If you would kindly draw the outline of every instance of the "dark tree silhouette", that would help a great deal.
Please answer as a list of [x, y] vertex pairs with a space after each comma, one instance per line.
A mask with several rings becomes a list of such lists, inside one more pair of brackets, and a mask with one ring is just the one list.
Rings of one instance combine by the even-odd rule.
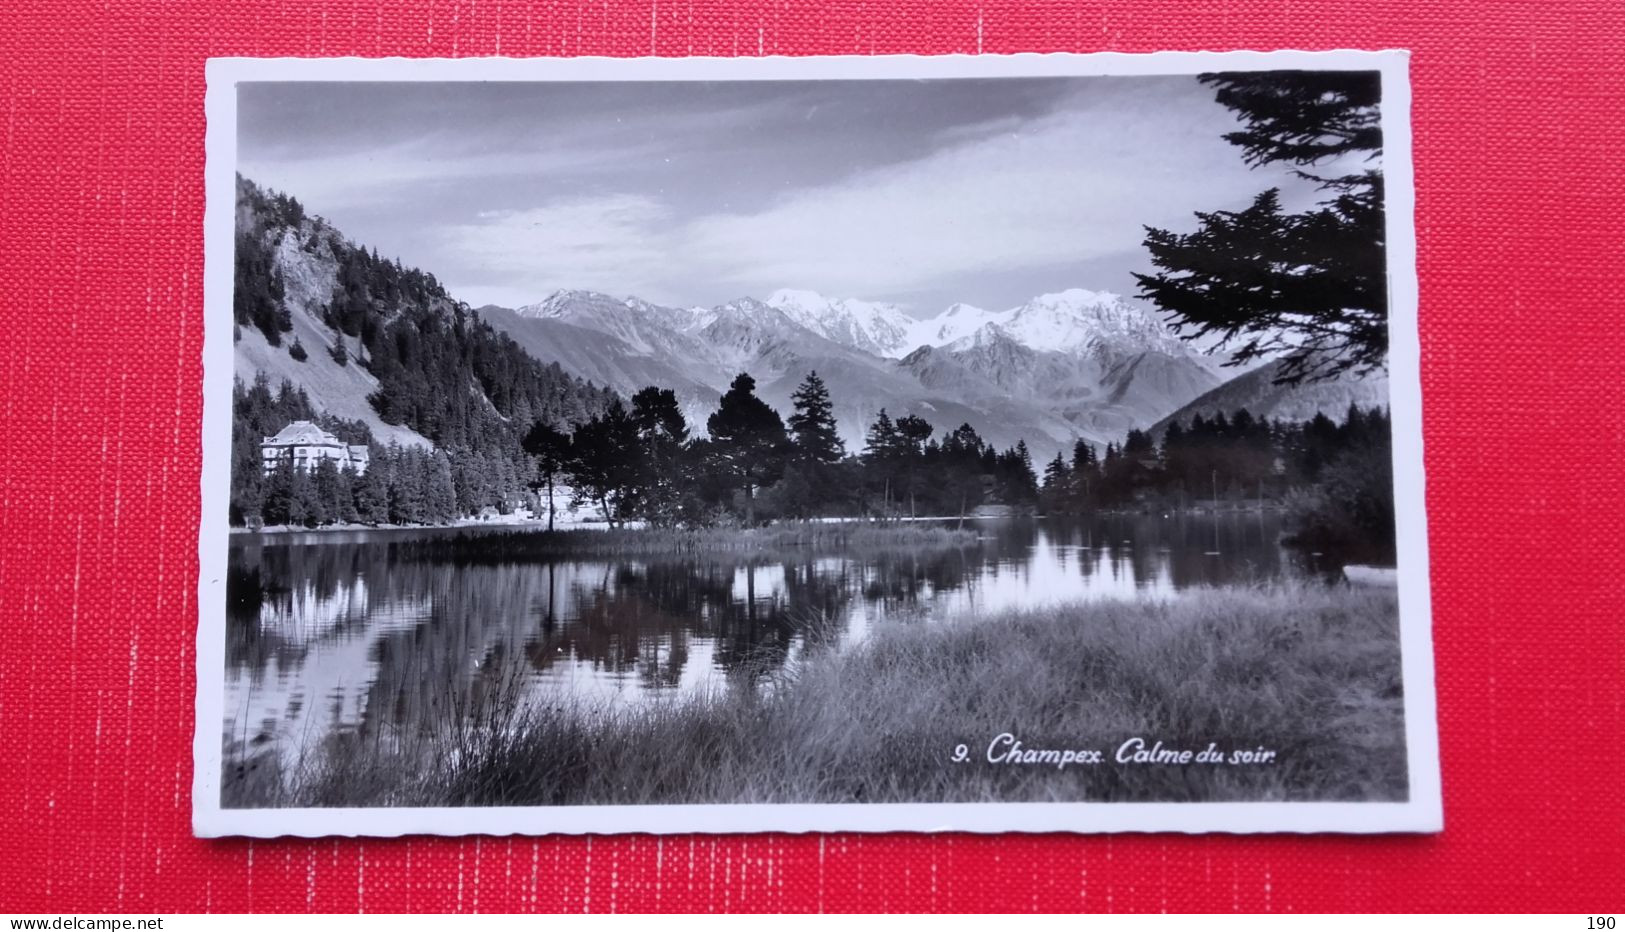
[[945, 433], [937, 452], [940, 462], [939, 478], [943, 513], [956, 513], [962, 517], [983, 503], [984, 498], [983, 457], [988, 446], [968, 423]]
[[[1287, 163], [1330, 195], [1314, 209], [1298, 214], [1283, 213], [1278, 189], [1265, 190], [1245, 210], [1198, 213], [1199, 227], [1188, 235], [1147, 227], [1146, 245], [1158, 273], [1137, 275], [1139, 295], [1170, 314], [1175, 329], [1192, 337], [1215, 335], [1234, 352], [1233, 365], [1283, 353], [1277, 382], [1292, 383], [1378, 369], [1387, 353], [1387, 303], [1380, 116], [1380, 76], [1374, 72], [1263, 72], [1202, 75], [1201, 81], [1217, 88], [1217, 100], [1240, 115], [1246, 128], [1226, 135], [1251, 166]], [[1327, 164], [1342, 174], [1318, 176], [1303, 169]]]
[[632, 416], [641, 435], [658, 438], [680, 445], [687, 442], [689, 431], [674, 391], [651, 386], [640, 390], [632, 398]]
[[774, 503], [781, 514], [805, 517], [840, 509], [851, 500], [853, 489], [843, 480], [846, 473], [840, 465], [845, 456], [845, 446], [839, 434], [827, 386], [815, 371], [810, 371], [791, 396], [793, 410], [788, 420], [790, 443], [787, 466], [782, 479], [774, 488]]
[[444, 452], [437, 452], [428, 458], [426, 496], [426, 522], [438, 524], [448, 523], [456, 517], [458, 512], [455, 488], [450, 460]]
[[685, 446], [689, 438], [689, 430], [673, 390], [647, 387], [633, 395], [631, 417], [635, 424], [640, 448], [638, 459], [640, 470], [635, 482], [633, 509], [654, 525], [668, 526], [677, 522], [681, 513], [687, 482], [687, 460]]
[[390, 464], [382, 455], [375, 455], [364, 473], [354, 479], [352, 485], [356, 520], [369, 524], [380, 524], [388, 521], [389, 487], [391, 476]]
[[881, 512], [886, 515], [890, 514], [900, 461], [903, 455], [903, 438], [886, 409], [882, 407], [866, 435], [866, 443], [862, 458], [870, 485], [878, 485], [881, 493]]
[[1041, 500], [1046, 512], [1061, 511], [1065, 509], [1072, 493], [1072, 472], [1062, 454], [1058, 451], [1045, 468], [1040, 489]]
[[555, 481], [558, 474], [565, 470], [571, 460], [570, 437], [543, 421], [537, 421], [522, 440], [523, 449], [535, 460], [539, 488], [545, 488], [548, 508], [548, 531], [554, 530], [556, 508], [555, 499]]
[[742, 491], [746, 502], [746, 523], [755, 524], [755, 494], [759, 488], [776, 480], [782, 471], [788, 441], [783, 422], [778, 413], [754, 394], [755, 380], [742, 372], [732, 382], [729, 391], [722, 396], [718, 411], [711, 415], [707, 423], [714, 465], [721, 474], [731, 478], [733, 487]]
[[1035, 503], [1038, 497], [1038, 479], [1035, 473], [1030, 452], [1023, 439], [1017, 445], [998, 456], [998, 483], [1001, 497], [1007, 504], [1028, 505]]
[[885, 462], [896, 458], [900, 455], [901, 437], [886, 409], [882, 408], [867, 433], [863, 458], [866, 463], [872, 464]]
[[844, 445], [838, 433], [831, 400], [825, 384], [815, 371], [810, 371], [790, 398], [795, 408], [788, 421], [793, 440], [793, 457], [797, 462], [831, 465], [840, 461], [845, 455]]
[[577, 502], [591, 501], [598, 504], [606, 522], [617, 526], [622, 518], [622, 497], [634, 484], [641, 470], [637, 425], [617, 398], [611, 402], [605, 412], [578, 427], [570, 439], [572, 454], [568, 468]]
[[927, 443], [934, 432], [933, 425], [916, 415], [906, 415], [895, 422], [901, 458], [903, 488], [909, 496], [911, 518], [917, 514], [917, 497], [922, 476]]

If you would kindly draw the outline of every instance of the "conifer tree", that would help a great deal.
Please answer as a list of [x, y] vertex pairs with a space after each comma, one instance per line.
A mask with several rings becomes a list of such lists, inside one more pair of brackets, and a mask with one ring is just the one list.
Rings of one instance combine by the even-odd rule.
[[1043, 488], [1047, 490], [1055, 490], [1064, 487], [1070, 474], [1070, 470], [1062, 454], [1057, 452], [1053, 459], [1047, 463], [1043, 477]]
[[815, 371], [809, 371], [791, 397], [794, 410], [788, 420], [791, 441], [788, 464], [781, 483], [784, 487], [779, 497], [781, 509], [787, 513], [805, 516], [822, 512], [848, 496], [848, 490], [841, 488], [839, 463], [845, 458], [845, 446], [839, 434], [831, 400], [826, 385]]
[[865, 449], [863, 455], [865, 461], [871, 463], [883, 463], [895, 458], [899, 451], [901, 440], [896, 428], [886, 409], [882, 408], [867, 433]]
[[351, 466], [347, 464], [338, 474], [335, 492], [337, 500], [333, 510], [333, 520], [347, 524], [356, 523], [359, 519], [359, 513], [356, 507], [354, 495], [355, 485], [359, 477]]
[[844, 445], [838, 433], [832, 404], [825, 384], [815, 371], [810, 371], [790, 398], [795, 408], [788, 421], [793, 441], [793, 456], [798, 462], [831, 465], [840, 461], [845, 455]]
[[399, 448], [390, 486], [390, 522], [397, 524], [419, 524], [428, 521], [427, 498], [428, 490], [427, 455], [417, 448]]
[[947, 511], [964, 516], [981, 504], [984, 496], [983, 483], [984, 466], [982, 460], [985, 444], [975, 430], [968, 424], [964, 424], [945, 435], [939, 451], [946, 476], [943, 486], [944, 504]]
[[747, 524], [755, 524], [755, 496], [758, 489], [776, 480], [782, 472], [788, 439], [783, 422], [778, 413], [754, 394], [755, 380], [742, 372], [733, 381], [728, 392], [723, 395], [718, 411], [711, 415], [707, 424], [715, 466], [722, 474], [731, 478], [734, 487], [742, 491], [745, 498]]
[[1097, 457], [1093, 445], [1086, 440], [1080, 439], [1074, 442], [1071, 466], [1074, 471], [1080, 470], [1095, 466], [1097, 462]]
[[1029, 505], [1035, 502], [1038, 496], [1038, 479], [1032, 467], [1030, 452], [1023, 441], [1018, 441], [1017, 446], [1007, 449], [996, 457], [996, 476], [1001, 499], [1008, 505]]
[[896, 420], [895, 427], [898, 457], [902, 472], [902, 489], [908, 494], [910, 517], [917, 515], [916, 501], [918, 493], [926, 445], [934, 430], [930, 423], [917, 415], [907, 415]]
[[325, 514], [311, 470], [291, 467], [290, 491], [288, 498], [288, 524], [300, 526], [315, 527], [325, 522]]
[[339, 470], [336, 462], [326, 457], [320, 457], [311, 471], [313, 498], [312, 514], [308, 518], [313, 525], [325, 525], [338, 520], [339, 504]]
[[265, 525], [284, 525], [296, 523], [292, 518], [293, 510], [292, 500], [295, 468], [290, 458], [284, 457], [278, 461], [265, 477], [262, 505], [261, 510]]
[[[1380, 368], [1387, 352], [1387, 305], [1379, 74], [1368, 71], [1277, 71], [1202, 75], [1201, 81], [1217, 88], [1217, 101], [1239, 115], [1245, 127], [1225, 136], [1253, 166], [1277, 163], [1296, 166], [1299, 176], [1315, 182], [1329, 196], [1309, 212], [1285, 214], [1278, 189], [1265, 190], [1245, 210], [1198, 213], [1199, 228], [1188, 235], [1148, 227], [1144, 243], [1158, 272], [1136, 275], [1142, 297], [1171, 314], [1174, 327], [1195, 337], [1214, 334], [1233, 351], [1233, 365], [1284, 353], [1277, 381], [1291, 383]], [[1307, 170], [1323, 164], [1346, 166], [1357, 159], [1359, 165], [1337, 176], [1319, 176]]]
[[631, 417], [636, 427], [638, 442], [638, 473], [635, 479], [635, 507], [642, 516], [656, 526], [667, 526], [676, 522], [680, 514], [687, 477], [685, 446], [689, 436], [689, 430], [674, 391], [650, 386], [633, 395]]
[[1072, 473], [1062, 454], [1058, 451], [1053, 459], [1046, 465], [1040, 490], [1046, 512], [1058, 512], [1065, 509], [1071, 492]]
[[922, 455], [925, 444], [934, 431], [932, 425], [921, 417], [914, 415], [907, 415], [896, 420], [895, 426], [899, 451], [904, 458], [917, 458]]
[[437, 452], [429, 459], [427, 472], [426, 519], [428, 523], [447, 523], [458, 516], [458, 504], [450, 461], [444, 452]]
[[862, 458], [871, 486], [877, 486], [881, 496], [881, 512], [889, 518], [896, 493], [898, 462], [901, 454], [902, 438], [887, 410], [882, 408], [868, 430]]
[[523, 448], [534, 460], [541, 487], [546, 489], [548, 516], [548, 531], [554, 530], [556, 508], [555, 497], [555, 479], [570, 463], [570, 437], [543, 421], [537, 421], [524, 438]]
[[623, 516], [623, 498], [639, 474], [639, 444], [636, 424], [620, 401], [613, 400], [604, 413], [591, 419], [577, 428], [571, 438], [568, 469], [577, 503], [592, 502], [598, 505], [607, 524], [619, 524]]
[[355, 479], [353, 485], [354, 505], [358, 521], [374, 525], [388, 523], [390, 517], [388, 479], [392, 465], [392, 451], [373, 449], [368, 468]]

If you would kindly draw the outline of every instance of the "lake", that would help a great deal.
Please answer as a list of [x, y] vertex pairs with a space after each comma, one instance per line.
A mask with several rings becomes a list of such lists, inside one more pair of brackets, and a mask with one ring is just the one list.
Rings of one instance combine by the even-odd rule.
[[638, 703], [705, 690], [767, 689], [805, 656], [858, 643], [879, 623], [930, 623], [931, 619], [1082, 600], [1177, 597], [1192, 587], [1254, 582], [1336, 570], [1279, 543], [1281, 517], [1272, 513], [1104, 516], [1090, 520], [1004, 519], [965, 522], [977, 535], [971, 546], [874, 552], [687, 553], [661, 556], [505, 560], [497, 528], [233, 535], [229, 563], [224, 738], [227, 767], [261, 754], [276, 754], [285, 763], [335, 733], [404, 725], [454, 713], [500, 677], [514, 677], [531, 700], [564, 703]]

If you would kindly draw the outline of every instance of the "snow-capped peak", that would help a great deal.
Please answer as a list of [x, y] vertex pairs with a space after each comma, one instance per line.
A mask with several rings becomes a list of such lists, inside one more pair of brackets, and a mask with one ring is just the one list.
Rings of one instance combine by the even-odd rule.
[[909, 336], [917, 322], [895, 305], [848, 298], [829, 298], [814, 291], [797, 289], [780, 289], [769, 296], [765, 303], [778, 309], [798, 324], [833, 341], [877, 355], [897, 357], [915, 347]]
[[1123, 300], [1119, 295], [1109, 292], [1077, 288], [1036, 296], [1023, 305], [1000, 312], [991, 312], [957, 303], [935, 317], [915, 324], [916, 341], [936, 345], [960, 345], [968, 338], [984, 332], [987, 338], [1004, 337], [1036, 350], [1083, 354], [1105, 346], [1120, 350], [1155, 350], [1180, 356], [1189, 350], [1156, 316]]
[[686, 332], [690, 332], [704, 328], [716, 320], [717, 314], [714, 309], [703, 306], [696, 305], [684, 309], [689, 319], [680, 327]]
[[916, 345], [944, 346], [962, 339], [1005, 316], [1001, 313], [988, 311], [969, 304], [955, 303], [935, 317], [915, 322], [912, 328], [912, 342]]
[[1176, 356], [1204, 357], [1202, 351], [1181, 340], [1150, 310], [1110, 292], [1075, 288], [1039, 295], [1019, 306], [996, 312], [958, 302], [929, 319], [917, 320], [895, 305], [852, 298], [831, 298], [812, 290], [785, 288], [772, 292], [764, 302], [745, 297], [713, 308], [663, 306], [632, 296], [621, 298], [586, 290], [558, 290], [539, 303], [518, 308], [519, 316], [558, 319], [614, 333], [641, 347], [660, 343], [648, 326], [691, 335], [723, 318], [765, 327], [782, 327], [786, 321], [841, 345], [878, 356], [900, 358], [920, 346], [946, 347], [967, 345], [967, 339], [981, 334], [980, 343], [1009, 340], [1034, 350], [1081, 356], [1151, 351]]
[[810, 311], [825, 310], [833, 301], [814, 290], [802, 289], [781, 288], [769, 295], [765, 303], [784, 309], [789, 308]]
[[576, 303], [600, 300], [615, 301], [610, 296], [584, 290], [560, 289], [551, 293], [541, 301], [516, 308], [515, 313], [521, 317], [536, 318], [557, 318], [567, 315]]
[[1080, 352], [1102, 343], [1175, 353], [1183, 352], [1185, 346], [1161, 321], [1146, 311], [1126, 303], [1116, 294], [1078, 289], [1071, 289], [1057, 293], [1041, 295], [1011, 312], [1003, 327], [1014, 339], [1036, 348]]

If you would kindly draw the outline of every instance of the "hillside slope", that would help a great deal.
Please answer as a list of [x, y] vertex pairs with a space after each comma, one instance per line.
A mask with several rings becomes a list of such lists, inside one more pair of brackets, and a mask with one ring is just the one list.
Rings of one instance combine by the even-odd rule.
[[1152, 426], [1152, 434], [1160, 435], [1174, 420], [1184, 424], [1199, 414], [1208, 419], [1221, 412], [1228, 416], [1245, 407], [1253, 416], [1282, 421], [1304, 422], [1321, 413], [1339, 422], [1350, 405], [1386, 408], [1389, 404], [1389, 382], [1386, 372], [1375, 372], [1365, 376], [1346, 374], [1328, 380], [1290, 385], [1275, 384], [1281, 363], [1271, 362], [1236, 377], [1203, 394]]
[[432, 275], [387, 260], [351, 241], [286, 195], [269, 192], [239, 176], [234, 299], [236, 376], [246, 384], [263, 372], [274, 385], [286, 380], [304, 389], [316, 411], [366, 424], [378, 442], [476, 451], [518, 461], [518, 439], [537, 419], [566, 424], [578, 422], [606, 403], [609, 393], [534, 358], [449, 296]]

